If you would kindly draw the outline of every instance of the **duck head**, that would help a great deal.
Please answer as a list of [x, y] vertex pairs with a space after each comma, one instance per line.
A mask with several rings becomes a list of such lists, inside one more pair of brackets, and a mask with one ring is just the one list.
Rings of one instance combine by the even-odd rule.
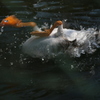
[[17, 24], [21, 22], [22, 21], [18, 19], [15, 15], [10, 15], [12, 16], [8, 16], [1, 21], [0, 26], [12, 26], [17, 27]]
[[63, 23], [63, 22], [59, 20], [60, 21], [57, 21], [53, 24], [57, 26], [64, 24]]

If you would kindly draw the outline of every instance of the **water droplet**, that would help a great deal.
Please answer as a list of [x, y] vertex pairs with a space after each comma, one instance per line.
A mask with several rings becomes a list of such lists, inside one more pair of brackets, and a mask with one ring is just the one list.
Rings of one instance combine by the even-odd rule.
[[13, 65], [13, 62], [10, 62], [10, 65]]
[[71, 69], [75, 68], [73, 67], [75, 66], [71, 65]]
[[42, 58], [42, 61], [44, 61], [44, 58]]
[[13, 47], [16, 48], [16, 46]]
[[0, 36], [2, 34], [4, 26], [2, 26], [1, 29]]
[[6, 59], [6, 57], [3, 58]]

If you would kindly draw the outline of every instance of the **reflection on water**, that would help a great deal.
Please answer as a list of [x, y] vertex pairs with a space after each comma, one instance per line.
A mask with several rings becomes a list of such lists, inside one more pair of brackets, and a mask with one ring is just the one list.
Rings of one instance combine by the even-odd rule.
[[[95, 54], [91, 55], [84, 55], [80, 58], [71, 58], [67, 56], [66, 55], [62, 57], [62, 56], [57, 57], [51, 60], [43, 59], [34, 59], [28, 56], [22, 54], [20, 46], [25, 40], [30, 37], [29, 33], [33, 29], [29, 28], [22, 28], [18, 29], [11, 27], [4, 27], [3, 32], [0, 36], [0, 100], [55, 100], [60, 100], [73, 99], [80, 100], [85, 99], [83, 100], [90, 99], [99, 100], [100, 97], [99, 94], [100, 85], [99, 87], [100, 77], [99, 70], [100, 62], [99, 64], [100, 59], [99, 55], [100, 55], [99, 49]], [[48, 25], [58, 20], [68, 19], [68, 21], [70, 24], [70, 28], [79, 29], [80, 25], [86, 28], [91, 27], [95, 27], [99, 29], [100, 18], [100, 8], [99, 10], [100, 2], [97, 0], [92, 0], [91, 2], [88, 0], [76, 0], [78, 1], [70, 0], [71, 1], [57, 0], [53, 1], [53, 0], [49, 1], [43, 0], [33, 0], [35, 1], [27, 0], [4, 0], [0, 1], [0, 8], [1, 10], [0, 15], [0, 20], [2, 20], [5, 16], [13, 14], [17, 16], [24, 21], [33, 21], [37, 22], [39, 26], [43, 25], [45, 21]]]

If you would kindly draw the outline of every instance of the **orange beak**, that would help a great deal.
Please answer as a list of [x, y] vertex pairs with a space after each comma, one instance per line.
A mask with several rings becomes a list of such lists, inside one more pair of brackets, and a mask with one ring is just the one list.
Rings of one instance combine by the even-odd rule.
[[20, 20], [13, 15], [7, 17], [1, 21], [0, 26], [15, 26], [22, 21]]
[[60, 21], [56, 21], [56, 25], [58, 26], [63, 24], [62, 21], [58, 20]]

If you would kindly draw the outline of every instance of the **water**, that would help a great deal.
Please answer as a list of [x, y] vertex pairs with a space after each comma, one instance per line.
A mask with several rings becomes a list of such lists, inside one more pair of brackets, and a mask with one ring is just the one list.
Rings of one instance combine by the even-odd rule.
[[[66, 99], [73, 100], [87, 100], [85, 99], [99, 100], [100, 98], [99, 92], [100, 88], [99, 84], [100, 82], [100, 72], [99, 74], [100, 68], [99, 69], [100, 63], [100, 59], [99, 54], [100, 56], [99, 48], [94, 54], [90, 55], [86, 54], [78, 58], [74, 58], [64, 55], [60, 55], [52, 59], [47, 59], [31, 58], [31, 57], [24, 54], [21, 50], [21, 44], [27, 40], [30, 36], [29, 32], [33, 31], [32, 30], [31, 28], [20, 28], [8, 27], [4, 27], [1, 35], [0, 36], [0, 100], [63, 100], [61, 99], [66, 100]], [[68, 23], [70, 24], [69, 28], [75, 29], [79, 30], [81, 25], [84, 29], [92, 28], [97, 28], [97, 30], [99, 30], [100, 16], [100, 10], [99, 8], [100, 4], [99, 0], [92, 0], [91, 2], [88, 0], [77, 0], [76, 2], [73, 0], [68, 1], [60, 0], [51, 1], [41, 0], [33, 0], [35, 1], [27, 0], [17, 0], [19, 1], [13, 0], [2, 0], [4, 1], [0, 1], [0, 9], [1, 7], [0, 16], [0, 20], [2, 20], [5, 16], [13, 14], [24, 21], [34, 21], [39, 24], [37, 25], [40, 27], [46, 23], [50, 25], [56, 21], [56, 20], [60, 20], [67, 19]]]

